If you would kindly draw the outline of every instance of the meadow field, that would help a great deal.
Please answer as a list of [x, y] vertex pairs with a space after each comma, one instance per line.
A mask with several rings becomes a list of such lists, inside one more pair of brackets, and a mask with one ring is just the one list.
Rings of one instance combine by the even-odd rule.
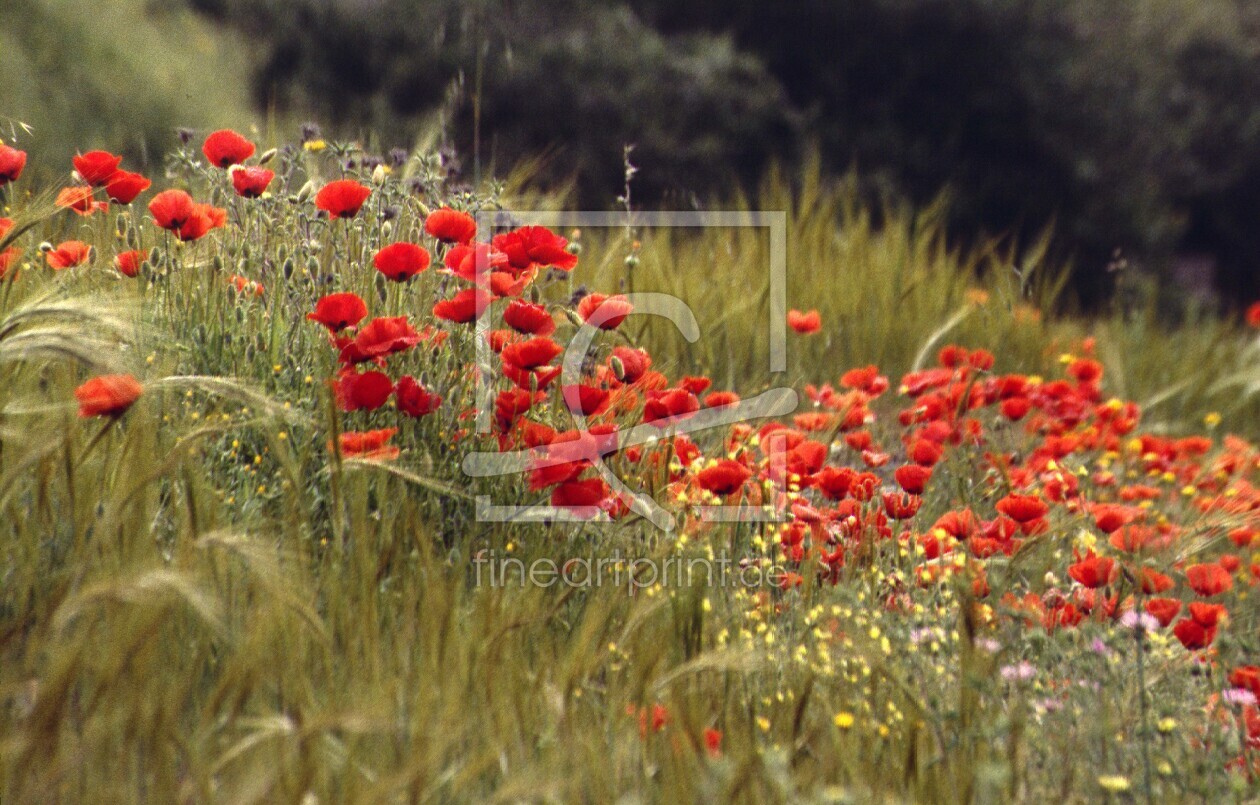
[[[189, 133], [145, 176], [108, 151], [83, 151], [69, 165], [28, 165], [23, 140], [0, 145], [0, 802], [757, 802], [1254, 801], [1260, 794], [1260, 450], [1260, 306], [1238, 321], [1187, 304], [1174, 321], [1156, 311], [1156, 290], [1127, 275], [1108, 310], [1080, 315], [1059, 266], [1036, 243], [952, 245], [941, 206], [867, 208], [849, 183], [771, 173], [757, 195], [713, 204], [735, 217], [783, 212], [783, 305], [773, 270], [776, 242], [759, 226], [649, 227], [635, 217], [631, 179], [615, 226], [537, 227], [524, 211], [565, 211], [566, 200], [515, 181], [453, 186], [436, 152], [373, 154], [352, 143], [225, 130]], [[649, 316], [653, 293], [679, 300], [694, 318]]]

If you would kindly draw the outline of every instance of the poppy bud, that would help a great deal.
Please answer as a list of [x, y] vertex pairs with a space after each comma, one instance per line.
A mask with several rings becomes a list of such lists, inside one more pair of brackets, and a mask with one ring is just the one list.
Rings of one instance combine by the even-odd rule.
[[382, 224], [381, 228], [382, 236], [386, 238], [392, 233], [393, 227], [392, 222], [387, 220]]
[[295, 265], [292, 258], [288, 258], [284, 260], [282, 267], [282, 273], [286, 280], [291, 279], [295, 269]]
[[148, 262], [154, 266], [159, 265], [160, 253], [156, 246], [151, 249], [148, 258]]
[[259, 158], [258, 165], [264, 165], [271, 161], [276, 156], [279, 151], [275, 148], [271, 148], [264, 152]]
[[427, 219], [432, 211], [422, 202], [417, 201], [417, 206], [422, 217]]
[[233, 339], [232, 333], [230, 331], [226, 331], [223, 335], [223, 341], [226, 346], [231, 346]]
[[562, 308], [563, 313], [568, 320], [575, 326], [580, 328], [584, 325], [584, 321], [577, 312], [568, 308]]
[[255, 357], [255, 349], [252, 344], [247, 346], [245, 356], [247, 362], [252, 362]]
[[125, 239], [129, 231], [129, 225], [125, 215], [120, 214], [116, 220], [116, 235], [119, 240]]
[[610, 358], [610, 367], [612, 370], [614, 375], [618, 381], [624, 381], [625, 375], [625, 366], [621, 359], [615, 355]]
[[300, 202], [307, 200], [315, 192], [315, 186], [313, 181], [309, 180], [298, 190], [297, 199]]
[[372, 184], [380, 185], [384, 184], [389, 172], [387, 168], [382, 164], [378, 164], [373, 170], [371, 177]]
[[378, 272], [375, 277], [374, 282], [378, 297], [381, 302], [385, 302], [387, 298], [387, 285], [385, 276]]
[[212, 268], [215, 273], [222, 272], [224, 267], [222, 255], [216, 254], [212, 260]]
[[227, 300], [229, 305], [234, 305], [236, 302], [236, 289], [234, 285], [228, 284], [226, 292], [227, 294]]

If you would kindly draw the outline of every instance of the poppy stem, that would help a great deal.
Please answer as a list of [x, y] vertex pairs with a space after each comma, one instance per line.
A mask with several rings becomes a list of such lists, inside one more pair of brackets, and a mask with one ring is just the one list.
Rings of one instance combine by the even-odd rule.
[[[1138, 732], [1141, 744], [1143, 765], [1143, 779], [1145, 798], [1148, 803], [1153, 802], [1152, 787], [1152, 774], [1149, 741], [1149, 730], [1147, 710], [1147, 696], [1145, 674], [1145, 651], [1144, 628], [1139, 618], [1134, 630], [1137, 652], [1136, 663], [1139, 699], [1140, 726]], [[1140, 595], [1136, 612], [1146, 612]]]

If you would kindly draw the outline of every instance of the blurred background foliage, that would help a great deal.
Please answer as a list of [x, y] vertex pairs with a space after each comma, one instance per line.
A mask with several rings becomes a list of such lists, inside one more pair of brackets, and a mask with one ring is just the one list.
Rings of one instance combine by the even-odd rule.
[[1166, 300], [1213, 288], [1229, 304], [1260, 297], [1260, 7], [1245, 0], [811, 0], [770, 4], [745, 0], [584, 2], [580, 0], [200, 0], [112, 3], [110, 15], [53, 0], [0, 0], [5, 19], [0, 56], [6, 87], [2, 114], [33, 124], [36, 143], [53, 151], [103, 144], [149, 149], [176, 125], [227, 124], [249, 115], [289, 125], [311, 117], [329, 133], [390, 146], [410, 144], [421, 131], [438, 132], [470, 182], [543, 156], [541, 176], [574, 186], [583, 207], [612, 207], [623, 186], [622, 148], [635, 143], [635, 203], [678, 207], [754, 189], [772, 164], [798, 165], [817, 153], [830, 176], [856, 174], [874, 209], [894, 197], [922, 206], [947, 190], [949, 228], [959, 240], [1006, 234], [1027, 244], [1050, 222], [1056, 226], [1051, 258], [1075, 258], [1074, 288], [1086, 302], [1105, 300], [1119, 256], [1161, 282]]
[[0, 138], [17, 141], [30, 154], [28, 169], [38, 174], [63, 167], [68, 176], [70, 155], [95, 148], [122, 150], [140, 163], [158, 164], [173, 145], [175, 126], [247, 125], [255, 115], [250, 102], [250, 67], [241, 61], [239, 37], [177, 3], [156, 4], [138, 0], [112, 0], [106, 5], [55, 0], [0, 0]]

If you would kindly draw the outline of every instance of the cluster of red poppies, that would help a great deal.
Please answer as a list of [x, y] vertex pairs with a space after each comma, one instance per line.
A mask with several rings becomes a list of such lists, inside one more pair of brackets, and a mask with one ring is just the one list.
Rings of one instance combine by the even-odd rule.
[[[634, 310], [625, 296], [588, 293], [566, 304], [547, 304], [546, 281], [574, 270], [579, 258], [566, 239], [541, 226], [524, 226], [481, 239], [472, 213], [444, 207], [425, 215], [425, 243], [399, 241], [376, 250], [371, 264], [388, 282], [405, 283], [433, 268], [454, 291], [432, 302], [428, 323], [402, 316], [369, 318], [368, 304], [352, 292], [321, 297], [306, 318], [326, 327], [340, 367], [331, 381], [337, 406], [346, 413], [378, 411], [392, 399], [398, 414], [419, 419], [442, 410], [443, 398], [390, 360], [420, 346], [439, 351], [452, 335], [465, 345], [475, 337], [473, 323], [486, 316], [488, 347], [497, 362], [463, 373], [494, 385], [491, 443], [501, 451], [523, 451], [529, 458], [521, 495], [541, 495], [579, 517], [627, 518], [632, 501], [610, 488], [598, 466], [606, 460], [664, 493], [659, 496], [684, 516], [684, 528], [703, 532], [699, 503], [785, 512], [786, 521], [769, 529], [784, 592], [813, 580], [834, 584], [884, 555], [914, 556], [908, 576], [890, 573], [885, 605], [891, 609], [911, 607], [910, 589], [959, 580], [992, 614], [1004, 611], [1033, 628], [1056, 632], [1089, 623], [1133, 622], [1138, 629], [1165, 630], [1187, 650], [1208, 656], [1241, 590], [1260, 584], [1260, 563], [1246, 553], [1260, 545], [1260, 452], [1241, 439], [1176, 438], [1139, 432], [1140, 407], [1103, 394], [1103, 368], [1087, 339], [1056, 380], [997, 372], [994, 354], [951, 345], [941, 349], [936, 366], [906, 374], [896, 386], [874, 366], [851, 369], [832, 384], [805, 386], [810, 406], [787, 421], [734, 423], [712, 441], [692, 441], [682, 424], [705, 410], [739, 411], [740, 397], [702, 377], [671, 378], [653, 368], [651, 354], [628, 343], [595, 343], [590, 354], [567, 356], [560, 326], [618, 330]], [[79, 183], [62, 191], [57, 203], [82, 215], [133, 202], [151, 183], [141, 175], [121, 170], [119, 157], [97, 150], [73, 160]], [[241, 198], [260, 198], [275, 178], [247, 139], [231, 131], [211, 133], [201, 149], [211, 165], [230, 172], [233, 189]], [[226, 212], [174, 188], [156, 194], [147, 206], [154, 223], [180, 241], [195, 241], [228, 224]], [[1015, 584], [996, 602], [990, 588], [992, 569], [1033, 542], [1049, 540], [1072, 550], [1038, 590]], [[93, 379], [77, 391], [84, 416], [119, 416], [142, 395], [141, 384], [126, 376]], [[333, 219], [355, 218], [374, 189], [349, 178], [328, 182], [314, 194], [314, 206]], [[340, 454], [386, 460], [399, 455], [394, 428], [342, 432]], [[69, 240], [45, 251], [48, 265], [59, 270], [93, 260], [91, 247]], [[0, 186], [20, 177], [26, 154], [0, 143]], [[786, 323], [803, 337], [824, 329], [819, 313], [792, 310]], [[1229, 675], [1232, 686], [1260, 696], [1260, 669], [1244, 664]], [[127, 251], [114, 259], [118, 271], [134, 277], [146, 254]], [[652, 437], [629, 443], [627, 427], [649, 426]], [[1248, 705], [1248, 730], [1260, 741], [1260, 716]], [[17, 258], [11, 247], [0, 254], [0, 277]], [[262, 293], [261, 286], [233, 277], [240, 292]], [[466, 421], [477, 411], [451, 411], [451, 421]], [[966, 474], [968, 498], [951, 481]], [[0, 246], [13, 223], [0, 218]], [[449, 399], [472, 399], [463, 389], [450, 389]], [[554, 427], [561, 417], [572, 417], [574, 428]]]

